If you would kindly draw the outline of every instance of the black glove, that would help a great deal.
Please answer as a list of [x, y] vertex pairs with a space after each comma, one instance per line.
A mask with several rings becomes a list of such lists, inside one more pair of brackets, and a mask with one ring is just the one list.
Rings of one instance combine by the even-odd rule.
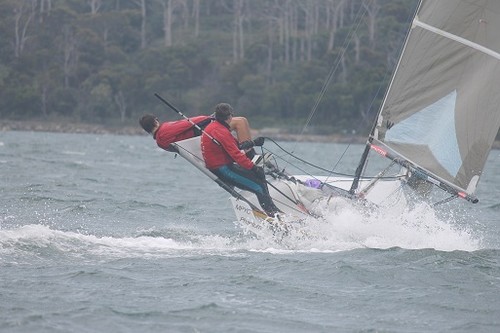
[[257, 146], [262, 146], [264, 144], [265, 138], [263, 137], [257, 137], [257, 138], [253, 140], [254, 145]]
[[246, 150], [252, 148], [254, 146], [254, 142], [250, 140], [246, 140], [248, 141], [241, 142], [239, 145], [239, 149]]
[[255, 165], [252, 167], [252, 171], [261, 179], [265, 179], [265, 173], [263, 168]]

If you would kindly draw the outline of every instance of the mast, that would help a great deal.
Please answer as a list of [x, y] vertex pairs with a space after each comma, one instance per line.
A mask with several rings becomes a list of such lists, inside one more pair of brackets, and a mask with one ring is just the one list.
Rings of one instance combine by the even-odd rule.
[[[403, 48], [396, 67], [392, 76], [390, 85], [389, 86], [385, 93], [384, 100], [377, 114], [376, 120], [374, 122], [371, 129], [365, 148], [355, 172], [354, 178], [349, 191], [350, 194], [353, 195], [357, 189], [359, 185], [359, 181], [364, 170], [366, 165], [368, 156], [371, 148], [371, 143], [375, 134], [377, 123], [380, 119], [380, 115], [385, 105], [387, 98], [389, 92], [394, 81], [395, 76], [400, 65], [402, 57], [407, 45], [411, 31], [413, 23], [409, 27], [405, 39], [404, 47]], [[415, 11], [411, 22], [413, 22], [422, 4], [422, 0], [420, 0], [416, 10]]]
[[[500, 35], [496, 34], [500, 20], [500, 1], [434, 0], [421, 0], [402, 52], [367, 145], [377, 153], [405, 167], [411, 175], [471, 202], [477, 202], [475, 192], [493, 142], [500, 126], [500, 96], [494, 88], [500, 86]], [[366, 163], [368, 146], [357, 170], [351, 191], [355, 191]]]

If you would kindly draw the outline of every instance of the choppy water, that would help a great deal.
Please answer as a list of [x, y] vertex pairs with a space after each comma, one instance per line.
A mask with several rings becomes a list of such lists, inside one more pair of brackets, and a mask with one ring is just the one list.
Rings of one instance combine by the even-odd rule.
[[[500, 332], [500, 190], [500, 151], [492, 151], [478, 193], [481, 200], [478, 205], [452, 204], [435, 211], [421, 204], [401, 215], [388, 211], [366, 216], [346, 205], [330, 212], [327, 223], [310, 223], [308, 232], [322, 237], [291, 237], [279, 245], [270, 236], [254, 237], [237, 225], [226, 194], [183, 161], [156, 148], [151, 138], [103, 135], [0, 132], [0, 332], [450, 332]], [[345, 145], [304, 143], [294, 146], [298, 155], [318, 161], [324, 166], [332, 165], [331, 156], [340, 156]], [[350, 148], [341, 168], [356, 165], [362, 146]]]

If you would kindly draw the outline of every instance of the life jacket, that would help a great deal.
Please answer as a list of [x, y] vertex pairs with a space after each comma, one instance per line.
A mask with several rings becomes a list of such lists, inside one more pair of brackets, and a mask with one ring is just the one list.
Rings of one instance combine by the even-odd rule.
[[170, 122], [166, 122], [162, 123], [156, 132], [154, 136], [158, 146], [163, 149], [170, 151], [173, 151], [170, 146], [170, 144], [179, 141], [191, 138], [197, 136], [201, 135], [201, 131], [200, 131], [192, 124], [194, 123], [203, 129], [205, 127], [214, 119], [208, 116], [198, 116], [196, 117], [192, 117], [189, 121], [185, 119], [177, 121]]

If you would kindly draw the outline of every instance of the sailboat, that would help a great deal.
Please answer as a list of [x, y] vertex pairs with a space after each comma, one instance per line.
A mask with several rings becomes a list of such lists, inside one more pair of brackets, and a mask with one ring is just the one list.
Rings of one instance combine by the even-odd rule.
[[[402, 52], [380, 109], [367, 140], [353, 177], [325, 177], [306, 175], [288, 175], [281, 171], [278, 161], [265, 161], [270, 193], [278, 207], [293, 221], [322, 217], [313, 209], [318, 202], [327, 202], [334, 197], [341, 197], [354, 202], [378, 206], [397, 193], [403, 205], [427, 195], [431, 188], [447, 195], [436, 204], [460, 198], [472, 203], [477, 203], [476, 189], [487, 158], [500, 126], [500, 46], [500, 0], [421, 0], [417, 8], [406, 38]], [[233, 189], [226, 189], [231, 195], [231, 200], [237, 219], [255, 227], [262, 226], [263, 221], [278, 223], [277, 219], [270, 218], [261, 212], [253, 195], [244, 191], [235, 193]], [[220, 185], [220, 181], [204, 166], [199, 146], [199, 137], [174, 143], [179, 154]], [[364, 175], [368, 161], [373, 155], [382, 157], [388, 163], [376, 176], [368, 177]]]

